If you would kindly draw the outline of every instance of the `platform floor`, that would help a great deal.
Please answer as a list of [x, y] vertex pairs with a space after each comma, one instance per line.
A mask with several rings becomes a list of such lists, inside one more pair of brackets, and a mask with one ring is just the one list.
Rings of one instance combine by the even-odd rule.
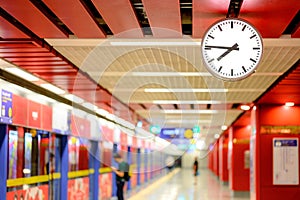
[[131, 198], [127, 197], [127, 199], [132, 200], [249, 200], [249, 193], [234, 193], [230, 190], [228, 186], [221, 183], [214, 174], [205, 169], [200, 170], [200, 175], [194, 178], [192, 174], [192, 170], [186, 169], [177, 170], [160, 179], [154, 183], [148, 186], [130, 197]]

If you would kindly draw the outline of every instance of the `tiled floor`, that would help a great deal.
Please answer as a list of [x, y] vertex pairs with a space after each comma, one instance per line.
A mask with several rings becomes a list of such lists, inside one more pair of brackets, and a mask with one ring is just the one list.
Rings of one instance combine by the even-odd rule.
[[[199, 176], [195, 179], [192, 174], [192, 170], [183, 169], [173, 174], [163, 178], [159, 181], [151, 185], [129, 198], [129, 200], [137, 200], [135, 199], [144, 200], [246, 200], [250, 197], [233, 197], [232, 193], [226, 185], [221, 184], [213, 174], [207, 170], [201, 170]], [[196, 179], [197, 183], [194, 183]]]

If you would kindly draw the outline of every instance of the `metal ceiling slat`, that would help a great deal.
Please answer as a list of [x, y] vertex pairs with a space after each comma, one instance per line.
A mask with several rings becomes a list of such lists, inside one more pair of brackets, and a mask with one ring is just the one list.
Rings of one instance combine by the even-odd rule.
[[92, 0], [92, 1], [99, 12], [116, 37], [131, 38], [139, 38], [143, 37], [143, 34], [132, 7], [129, 0]]
[[11, 2], [11, 0], [2, 0], [1, 3], [1, 7], [32, 31], [37, 35], [42, 38], [66, 38], [66, 35], [61, 32], [58, 27], [57, 27], [33, 5], [30, 1], [26, 0], [27, 1], [21, 0], [14, 0], [14, 3]]
[[27, 61], [21, 60], [23, 61], [15, 61], [14, 64], [21, 66], [50, 66], [56, 67], [63, 66], [67, 65], [68, 64], [64, 61], [60, 60], [56, 60], [40, 61], [35, 60], [33, 61]]
[[[105, 35], [95, 22], [81, 3], [77, 0], [65, 0], [61, 1], [53, 0], [44, 0], [44, 2], [60, 19], [64, 24], [70, 28], [73, 33], [79, 38], [105, 38]], [[65, 9], [68, 8], [67, 10]]]
[[29, 38], [29, 37], [17, 28], [1, 17], [0, 18], [0, 37], [7, 39], [8, 38]]
[[193, 1], [193, 10], [192, 17], [193, 15], [192, 23], [193, 27], [192, 28], [193, 34], [192, 34], [194, 38], [202, 38], [205, 32], [211, 24], [218, 20], [225, 18], [230, 0], [219, 1], [203, 0], [201, 1]]
[[27, 52], [23, 53], [0, 53], [0, 57], [6, 58], [10, 58], [25, 57], [40, 57], [53, 56], [53, 53], [49, 52], [44, 52], [36, 53]]
[[61, 61], [63, 60], [59, 57], [53, 56], [49, 57], [33, 57], [21, 58], [23, 57], [19, 58], [8, 58], [7, 60], [11, 61], [12, 62], [13, 62], [18, 65], [18, 62], [44, 62], [57, 61]]
[[254, 25], [261, 33], [262, 37], [267, 38], [279, 38], [283, 33], [285, 29], [300, 8], [300, 0], [289, 0], [288, 3], [280, 0], [271, 0], [273, 1], [265, 0], [260, 0], [259, 5], [254, 1], [244, 1], [241, 10], [239, 17], [245, 19]]
[[44, 48], [34, 47], [30, 48], [0, 48], [0, 53], [17, 53], [32, 52], [49, 52], [49, 50]]
[[143, 2], [144, 7], [147, 14], [148, 18], [151, 28], [154, 37], [172, 37], [170, 38], [177, 37], [182, 37], [181, 18], [180, 11], [179, 0], [176, 1], [172, 0], [163, 0], [165, 1], [157, 0], [142, 0]]

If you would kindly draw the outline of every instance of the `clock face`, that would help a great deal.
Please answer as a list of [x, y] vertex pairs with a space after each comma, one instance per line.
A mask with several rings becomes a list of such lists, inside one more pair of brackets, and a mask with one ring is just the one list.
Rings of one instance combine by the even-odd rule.
[[203, 37], [201, 47], [203, 60], [206, 67], [210, 73], [218, 78], [228, 81], [234, 81], [244, 79], [253, 73], [261, 60], [263, 49], [262, 39], [258, 31], [246, 21], [238, 19], [224, 19], [213, 24], [207, 31]]

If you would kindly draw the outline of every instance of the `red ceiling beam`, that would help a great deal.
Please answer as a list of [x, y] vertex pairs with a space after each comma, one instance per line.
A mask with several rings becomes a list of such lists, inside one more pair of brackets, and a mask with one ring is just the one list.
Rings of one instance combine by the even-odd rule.
[[181, 19], [179, 0], [176, 1], [172, 0], [142, 0], [150, 25], [152, 32], [154, 37], [166, 37], [170, 38], [176, 37], [174, 38], [180, 37], [182, 36]]
[[79, 0], [65, 0], [61, 1], [55, 0], [44, 0], [43, 2], [50, 8], [67, 27], [79, 38], [105, 38], [105, 35], [92, 18], [84, 7], [80, 2]]
[[103, 18], [106, 23], [109, 27], [115, 36], [115, 37], [132, 38], [139, 38], [143, 37], [143, 34], [139, 24], [129, 0], [92, 0], [92, 1]]
[[294, 33], [292, 33], [291, 37], [294, 38], [300, 38], [300, 26], [299, 26]]
[[245, 19], [254, 25], [260, 32], [263, 38], [279, 38], [283, 33], [288, 25], [296, 14], [300, 7], [300, 0], [289, 0], [288, 3], [284, 1], [280, 0], [271, 0], [273, 1], [265, 0], [260, 0], [259, 2], [255, 1], [244, 1], [240, 13], [240, 17]]
[[62, 32], [37, 8], [28, 0], [14, 0], [13, 4], [11, 0], [1, 0], [1, 7], [7, 12], [19, 21], [37, 35], [42, 38], [66, 38], [67, 36]]
[[29, 38], [28, 36], [11, 24], [7, 21], [1, 17], [0, 18], [0, 37], [3, 38], [7, 39], [8, 38]]
[[193, 14], [192, 12], [193, 19], [192, 23], [193, 27], [192, 28], [193, 34], [192, 34], [194, 38], [202, 38], [204, 34], [204, 33], [208, 28], [210, 26], [216, 21], [225, 18], [227, 13], [230, 0], [218, 1], [207, 0], [204, 0], [200, 1], [193, 1]]

